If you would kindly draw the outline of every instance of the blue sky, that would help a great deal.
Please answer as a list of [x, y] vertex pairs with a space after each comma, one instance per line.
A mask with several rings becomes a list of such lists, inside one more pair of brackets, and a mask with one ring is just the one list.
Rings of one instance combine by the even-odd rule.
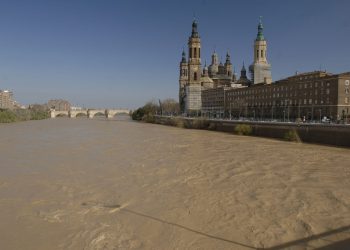
[[198, 22], [198, 27], [202, 42], [202, 62], [210, 60], [210, 56], [214, 48], [224, 60], [226, 50], [230, 52], [233, 65], [238, 73], [244, 60], [247, 66], [253, 61], [253, 42], [256, 35], [259, 16], [263, 16], [264, 34], [268, 42], [268, 59], [272, 66], [272, 76], [274, 81], [295, 73], [323, 69], [335, 73], [350, 71], [350, 18], [348, 12], [350, 8], [350, 0], [293, 0], [285, 1], [273, 0], [269, 1], [255, 0], [246, 1], [202, 0], [195, 1], [187, 0], [180, 1], [150, 0], [80, 0], [7, 1], [1, 0], [0, 5], [0, 89], [9, 89], [14, 91], [15, 99], [24, 104], [43, 103], [52, 98], [61, 98], [69, 100], [72, 104], [88, 107], [116, 107], [135, 108], [152, 99], [178, 98], [178, 65], [181, 58], [182, 47], [187, 45], [194, 13]]

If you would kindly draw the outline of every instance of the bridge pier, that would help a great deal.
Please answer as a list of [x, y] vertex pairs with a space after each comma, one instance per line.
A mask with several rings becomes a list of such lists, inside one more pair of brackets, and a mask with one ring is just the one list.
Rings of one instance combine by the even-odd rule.
[[50, 117], [52, 118], [56, 118], [56, 115], [54, 110], [50, 110]]

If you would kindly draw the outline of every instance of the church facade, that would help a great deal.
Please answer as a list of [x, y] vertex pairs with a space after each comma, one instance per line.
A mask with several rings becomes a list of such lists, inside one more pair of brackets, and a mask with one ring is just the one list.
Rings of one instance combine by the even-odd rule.
[[198, 24], [195, 19], [192, 24], [192, 31], [188, 41], [188, 58], [184, 50], [182, 53], [182, 58], [180, 64], [179, 89], [179, 102], [182, 113], [190, 114], [197, 113], [202, 110], [202, 92], [206, 90], [221, 88], [240, 88], [247, 87], [253, 84], [265, 83], [267, 84], [271, 83], [271, 68], [266, 59], [267, 43], [263, 35], [263, 27], [260, 19], [258, 29], [258, 34], [254, 44], [254, 63], [248, 68], [252, 79], [248, 79], [246, 70], [243, 63], [240, 79], [236, 79], [229, 53], [226, 54], [226, 59], [224, 63], [219, 62], [218, 56], [215, 49], [211, 57], [211, 63], [208, 67], [206, 63], [202, 69], [201, 60], [201, 42], [198, 30]]

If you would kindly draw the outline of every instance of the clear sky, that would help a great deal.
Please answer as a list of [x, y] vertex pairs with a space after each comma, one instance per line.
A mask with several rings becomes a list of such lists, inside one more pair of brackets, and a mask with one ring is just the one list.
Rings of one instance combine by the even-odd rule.
[[346, 0], [273, 0], [269, 1], [257, 0], [244, 1], [204, 0], [191, 1], [141, 0], [59, 0], [55, 1], [47, 0], [38, 1], [0, 0], [0, 88], [13, 90], [16, 100], [23, 104], [44, 103], [53, 98], [61, 98], [69, 100], [72, 104], [88, 107], [116, 107], [135, 108], [152, 99], [178, 98], [178, 67], [183, 46], [186, 48], [194, 13], [198, 22], [198, 28], [202, 43], [202, 63], [210, 61], [210, 56], [214, 48], [223, 59], [227, 50], [231, 55], [231, 60], [238, 74], [244, 60], [247, 66], [253, 61], [253, 42], [256, 36], [259, 16], [263, 16], [264, 34], [268, 44], [268, 59], [272, 66], [272, 78], [276, 80], [293, 74], [297, 71], [301, 72], [317, 70], [321, 68], [334, 73], [350, 71], [350, 1]]

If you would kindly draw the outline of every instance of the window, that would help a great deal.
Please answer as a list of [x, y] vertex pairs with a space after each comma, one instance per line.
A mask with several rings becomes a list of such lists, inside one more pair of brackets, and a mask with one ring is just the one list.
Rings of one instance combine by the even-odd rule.
[[344, 101], [347, 105], [349, 101], [348, 98], [348, 97], [345, 97]]
[[200, 54], [201, 50], [202, 49], [198, 48], [198, 53], [199, 59], [201, 56], [201, 52]]
[[261, 50], [261, 56], [263, 59], [263, 56], [264, 58], [263, 53], [265, 51]]
[[196, 82], [197, 78], [197, 72], [194, 72], [194, 79]]
[[326, 89], [326, 94], [329, 95], [330, 93], [330, 89]]
[[197, 50], [198, 49], [194, 48], [194, 58], [198, 57], [197, 56]]

